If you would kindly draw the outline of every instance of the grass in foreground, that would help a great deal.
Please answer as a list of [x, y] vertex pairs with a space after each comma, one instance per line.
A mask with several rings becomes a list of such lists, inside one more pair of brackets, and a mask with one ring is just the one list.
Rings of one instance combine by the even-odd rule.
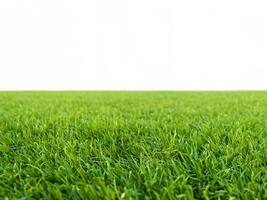
[[41, 199], [39, 198], [64, 199], [68, 198], [77, 199], [192, 199], [267, 199], [267, 129], [267, 92], [108, 92], [0, 92], [0, 198]]

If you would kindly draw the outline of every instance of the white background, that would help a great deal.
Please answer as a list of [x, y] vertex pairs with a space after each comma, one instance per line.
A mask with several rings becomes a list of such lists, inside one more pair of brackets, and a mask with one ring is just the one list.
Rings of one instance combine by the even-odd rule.
[[267, 89], [267, 0], [137, 0], [0, 0], [0, 90], [149, 90], [226, 90]]

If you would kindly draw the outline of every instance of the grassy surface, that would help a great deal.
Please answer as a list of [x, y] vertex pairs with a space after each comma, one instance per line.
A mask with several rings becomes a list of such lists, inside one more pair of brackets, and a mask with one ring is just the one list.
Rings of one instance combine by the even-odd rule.
[[31, 198], [72, 199], [86, 198], [95, 199], [206, 199], [256, 199], [267, 199], [267, 92], [112, 92], [0, 92], [0, 199], [5, 197], [27, 199]]

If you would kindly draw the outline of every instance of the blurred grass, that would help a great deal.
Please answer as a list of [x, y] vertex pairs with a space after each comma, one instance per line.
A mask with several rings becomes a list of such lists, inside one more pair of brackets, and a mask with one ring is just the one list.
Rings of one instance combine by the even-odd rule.
[[181, 199], [267, 199], [267, 133], [266, 129], [267, 121], [267, 92], [0, 92], [0, 198], [23, 199]]

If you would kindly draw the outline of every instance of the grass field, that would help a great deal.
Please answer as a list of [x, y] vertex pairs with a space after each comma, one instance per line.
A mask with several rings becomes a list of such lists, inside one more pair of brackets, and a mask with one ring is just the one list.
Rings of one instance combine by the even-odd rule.
[[180, 199], [267, 199], [267, 92], [0, 92], [0, 199], [41, 199], [69, 199]]

